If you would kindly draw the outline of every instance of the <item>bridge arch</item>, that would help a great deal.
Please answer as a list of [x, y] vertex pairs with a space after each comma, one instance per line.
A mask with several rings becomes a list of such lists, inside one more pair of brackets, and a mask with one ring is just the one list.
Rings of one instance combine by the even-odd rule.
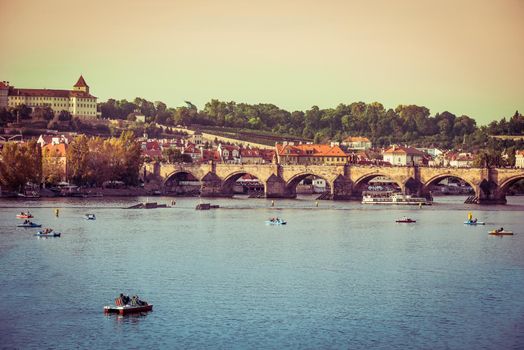
[[369, 181], [379, 177], [392, 181], [392, 184], [398, 187], [402, 192], [405, 187], [405, 183], [402, 182], [394, 178], [383, 173], [372, 173], [370, 174], [366, 174], [357, 179], [354, 183], [353, 190], [355, 196], [360, 197], [362, 196], [362, 192], [365, 190], [365, 186], [369, 183]]
[[504, 198], [511, 187], [513, 185], [519, 181], [524, 179], [524, 174], [520, 174], [515, 176], [514, 176], [507, 179], [499, 185], [499, 192]]
[[454, 174], [447, 172], [449, 173], [444, 173], [436, 175], [431, 178], [424, 183], [423, 186], [422, 190], [424, 194], [429, 195], [431, 186], [432, 186], [447, 178], [455, 178], [463, 181], [466, 183], [472, 188], [474, 192], [476, 197], [480, 196], [480, 190], [479, 186], [461, 176]]
[[174, 170], [171, 174], [167, 176], [163, 182], [163, 188], [165, 194], [178, 195], [197, 195], [200, 193], [201, 181], [194, 174], [189, 171], [185, 170]]
[[223, 180], [221, 188], [222, 193], [226, 195], [231, 195], [231, 196], [235, 194], [235, 190], [234, 188], [238, 180], [247, 175], [256, 179], [260, 185], [256, 185], [254, 180], [252, 186], [245, 184], [244, 188], [248, 187], [248, 193], [252, 192], [251, 194], [255, 192], [262, 196], [264, 195], [266, 185], [264, 180], [249, 172], [244, 170], [239, 170], [227, 175]]
[[309, 177], [314, 177], [319, 178], [324, 180], [326, 184], [326, 191], [324, 192], [330, 193], [332, 192], [333, 184], [331, 180], [324, 176], [319, 175], [314, 172], [310, 171], [306, 171], [295, 175], [288, 180], [286, 184], [286, 189], [287, 193], [293, 197], [296, 197], [298, 184], [303, 180]]

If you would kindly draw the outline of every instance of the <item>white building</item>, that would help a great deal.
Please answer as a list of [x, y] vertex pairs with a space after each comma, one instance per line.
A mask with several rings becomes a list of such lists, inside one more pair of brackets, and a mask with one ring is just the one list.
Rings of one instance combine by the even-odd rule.
[[458, 155], [452, 158], [449, 162], [449, 166], [454, 167], [463, 168], [467, 168], [472, 167], [474, 162], [474, 158], [472, 154], [470, 153], [459, 153]]
[[373, 146], [372, 145], [371, 141], [367, 138], [358, 136], [354, 137], [355, 136], [350, 136], [343, 140], [341, 144], [351, 150], [365, 150], [369, 149]]
[[62, 110], [68, 111], [74, 117], [89, 119], [93, 119], [97, 118], [97, 98], [89, 93], [89, 87], [81, 75], [72, 90], [42, 89], [34, 89], [16, 88], [12, 86], [8, 86], [8, 107], [15, 107], [21, 105], [25, 105], [33, 109], [37, 107], [50, 107], [55, 114], [59, 114]]
[[515, 167], [520, 168], [524, 168], [524, 150], [518, 150], [520, 151], [516, 151], [515, 158]]
[[425, 153], [413, 148], [409, 147], [397, 146], [393, 146], [383, 152], [383, 160], [393, 165], [398, 165], [403, 166], [410, 165], [408, 166], [417, 165], [423, 165]]
[[444, 153], [440, 150], [436, 148], [415, 148], [433, 157], [437, 157], [443, 154]]

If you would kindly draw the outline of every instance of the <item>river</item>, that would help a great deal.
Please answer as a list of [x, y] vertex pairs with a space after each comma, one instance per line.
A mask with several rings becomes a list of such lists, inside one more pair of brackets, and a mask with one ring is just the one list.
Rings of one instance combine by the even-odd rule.
[[[196, 211], [197, 198], [177, 198], [173, 208], [145, 210], [121, 209], [147, 199], [142, 198], [45, 199], [36, 201], [0, 200], [0, 296], [3, 302], [0, 317], [0, 348], [70, 349], [204, 348], [235, 349], [330, 348], [345, 349], [524, 349], [524, 197], [509, 197], [507, 206], [480, 206], [463, 204], [463, 197], [436, 197], [436, 204], [430, 207], [365, 206], [356, 202], [319, 201], [317, 208], [314, 198], [305, 196], [295, 200], [272, 200], [239, 198], [210, 200], [222, 208], [208, 211]], [[120, 292], [137, 295], [155, 305], [153, 311], [143, 315], [127, 316], [103, 315], [102, 307], [111, 303]], [[34, 220], [63, 233], [62, 238], [46, 239], [34, 237], [35, 229], [17, 228], [15, 214], [28, 209], [36, 216]], [[501, 226], [515, 232], [515, 236], [495, 237], [487, 235], [488, 230]], [[488, 225], [475, 227], [462, 225], [469, 211]], [[268, 226], [263, 221], [276, 216], [289, 221], [287, 226]], [[418, 221], [414, 224], [395, 224], [395, 219], [406, 214]], [[83, 220], [84, 213], [96, 213], [97, 221]], [[154, 197], [155, 202], [170, 203], [172, 198]], [[59, 217], [55, 217], [54, 208], [59, 208]]]

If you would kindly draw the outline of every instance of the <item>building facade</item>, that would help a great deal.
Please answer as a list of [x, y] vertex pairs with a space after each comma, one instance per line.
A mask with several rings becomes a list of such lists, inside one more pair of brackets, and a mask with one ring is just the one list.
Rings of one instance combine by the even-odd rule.
[[[33, 109], [37, 107], [50, 107], [55, 114], [59, 114], [63, 110], [67, 111], [74, 117], [86, 119], [97, 119], [97, 98], [90, 94], [89, 87], [82, 76], [78, 80], [71, 90], [45, 89], [35, 89], [17, 88], [7, 85], [8, 89], [8, 107], [16, 107], [20, 105], [25, 105]], [[0, 94], [2, 94], [3, 88], [0, 88]]]
[[366, 137], [354, 136], [350, 136], [348, 137], [342, 141], [342, 145], [347, 147], [347, 149], [352, 150], [366, 150], [372, 148], [372, 144], [370, 140]]
[[392, 146], [383, 152], [383, 160], [393, 165], [403, 166], [422, 165], [424, 161], [424, 153], [414, 148], [409, 147], [397, 146]]
[[348, 155], [338, 146], [333, 146], [321, 144], [301, 144], [297, 145], [291, 144], [280, 144], [276, 143], [276, 154], [278, 163], [283, 164], [300, 164], [323, 165], [345, 165], [348, 161]]
[[0, 81], [0, 108], [7, 108], [8, 106], [8, 98], [9, 86], [8, 82], [2, 81]]
[[520, 151], [516, 151], [515, 158], [515, 167], [520, 168], [524, 168], [524, 150], [518, 150]]

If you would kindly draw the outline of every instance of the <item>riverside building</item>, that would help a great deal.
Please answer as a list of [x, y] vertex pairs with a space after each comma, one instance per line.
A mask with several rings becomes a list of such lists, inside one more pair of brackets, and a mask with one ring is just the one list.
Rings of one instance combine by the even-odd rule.
[[55, 114], [59, 114], [62, 110], [68, 111], [74, 117], [85, 119], [96, 119], [98, 115], [97, 112], [97, 98], [90, 94], [89, 87], [81, 75], [78, 80], [71, 90], [45, 89], [37, 89], [17, 88], [10, 86], [7, 82], [3, 82], [2, 90], [7, 90], [7, 106], [12, 108], [21, 105], [25, 105], [33, 109], [37, 107], [50, 107]]

